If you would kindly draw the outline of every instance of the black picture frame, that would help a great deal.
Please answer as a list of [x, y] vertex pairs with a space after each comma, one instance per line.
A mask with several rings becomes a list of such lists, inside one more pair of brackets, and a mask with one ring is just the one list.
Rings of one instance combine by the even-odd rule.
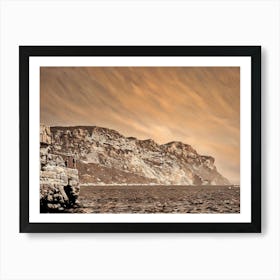
[[[83, 233], [89, 232], [94, 233], [207, 233], [217, 232], [222, 233], [261, 233], [261, 46], [19, 46], [19, 94], [20, 106], [19, 110], [20, 120], [20, 232], [23, 233], [52, 233], [66, 233], [70, 232]], [[29, 221], [29, 58], [33, 56], [126, 56], [233, 56], [246, 56], [251, 57], [251, 183], [251, 223], [33, 223]]]

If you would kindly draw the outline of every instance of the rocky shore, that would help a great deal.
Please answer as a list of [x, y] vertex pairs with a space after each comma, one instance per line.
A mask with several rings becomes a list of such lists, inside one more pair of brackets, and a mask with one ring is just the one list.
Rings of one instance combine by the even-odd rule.
[[189, 145], [179, 142], [172, 142], [160, 145], [150, 139], [140, 140], [133, 137], [126, 137], [114, 130], [98, 127], [49, 127], [41, 124], [40, 131], [40, 205], [41, 213], [194, 213], [239, 213], [239, 188], [232, 187], [229, 181], [219, 173], [215, 165], [215, 159], [211, 156], [201, 155]]
[[41, 213], [56, 212], [62, 212], [66, 209], [74, 208], [78, 206], [78, 197], [80, 189], [79, 181], [78, 170], [72, 167], [70, 168], [66, 166], [66, 162], [61, 155], [53, 154], [51, 153], [52, 135], [49, 127], [42, 125], [40, 127], [40, 209]]

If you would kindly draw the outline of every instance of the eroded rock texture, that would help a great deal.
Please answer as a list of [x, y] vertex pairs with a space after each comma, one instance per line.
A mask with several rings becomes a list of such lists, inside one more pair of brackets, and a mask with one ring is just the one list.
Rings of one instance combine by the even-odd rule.
[[69, 159], [73, 160], [71, 156], [68, 156], [66, 160], [63, 155], [56, 154], [51, 152], [52, 135], [49, 127], [42, 125], [40, 127], [40, 206], [41, 212], [56, 212], [63, 211], [67, 208], [72, 208], [78, 206], [78, 201], [77, 201], [80, 189], [78, 171], [74, 166], [66, 166]]

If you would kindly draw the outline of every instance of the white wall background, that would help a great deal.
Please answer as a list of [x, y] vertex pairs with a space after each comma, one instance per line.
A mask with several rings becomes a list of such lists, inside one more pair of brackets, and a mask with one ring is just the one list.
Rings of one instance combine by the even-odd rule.
[[[9, 1], [1, 0], [0, 5], [1, 78], [0, 121], [1, 134], [0, 215], [0, 279], [169, 279], [280, 279], [280, 249], [279, 164], [279, 97], [280, 5], [280, 1], [211, 1], [111, 1]], [[254, 44], [263, 46], [262, 89], [263, 98], [262, 111], [263, 136], [262, 140], [263, 150], [263, 234], [257, 234], [19, 234], [19, 201], [18, 96], [18, 45], [101, 45], [247, 45]]]

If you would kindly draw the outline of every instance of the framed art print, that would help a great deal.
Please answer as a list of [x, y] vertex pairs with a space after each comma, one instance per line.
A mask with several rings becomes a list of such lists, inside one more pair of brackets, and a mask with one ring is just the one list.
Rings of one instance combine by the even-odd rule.
[[20, 232], [261, 232], [261, 46], [19, 46], [20, 104]]

